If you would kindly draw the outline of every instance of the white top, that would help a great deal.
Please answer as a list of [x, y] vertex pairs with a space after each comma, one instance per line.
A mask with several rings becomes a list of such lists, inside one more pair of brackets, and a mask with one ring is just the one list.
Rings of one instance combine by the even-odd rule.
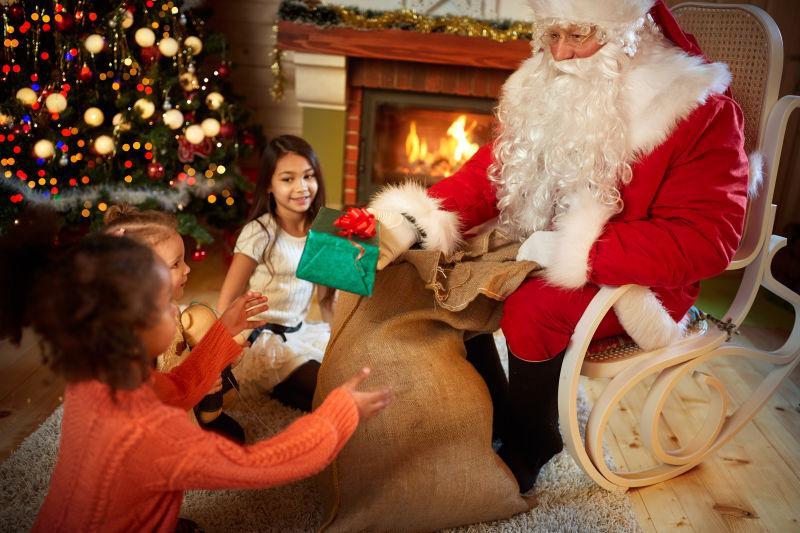
[[[257, 318], [265, 318], [272, 322], [291, 327], [303, 321], [310, 308], [314, 287], [314, 283], [296, 278], [296, 272], [307, 237], [295, 237], [280, 229], [268, 212], [255, 220], [250, 222], [242, 230], [237, 240], [234, 252], [243, 254], [253, 259], [258, 263], [249, 280], [249, 290], [258, 291], [267, 296], [269, 308], [265, 313], [261, 313]], [[277, 232], [277, 237], [269, 259], [274, 274], [270, 275], [262, 255]]]

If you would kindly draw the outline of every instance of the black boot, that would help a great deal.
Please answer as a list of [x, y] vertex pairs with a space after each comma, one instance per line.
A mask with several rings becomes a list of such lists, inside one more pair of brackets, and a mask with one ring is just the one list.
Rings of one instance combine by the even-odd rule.
[[492, 334], [482, 334], [465, 341], [466, 359], [477, 371], [486, 383], [493, 404], [493, 423], [492, 440], [503, 440], [509, 424], [508, 418], [509, 410], [509, 387], [505, 372], [502, 366]]
[[321, 364], [315, 360], [309, 360], [296, 369], [283, 381], [274, 387], [270, 393], [270, 396], [285, 405], [306, 412], [310, 412], [317, 381], [317, 377]]
[[231, 371], [231, 367], [227, 366], [222, 373], [222, 389], [212, 394], [206, 395], [194, 409], [200, 427], [207, 430], [213, 431], [240, 444], [244, 444], [246, 438], [244, 428], [234, 419], [222, 411], [224, 393], [234, 388], [238, 389], [238, 385]]
[[558, 425], [558, 386], [560, 371], [564, 356], [563, 352], [549, 360], [540, 362], [529, 362], [516, 357], [509, 349], [509, 394], [511, 427], [498, 453], [513, 472], [520, 486], [520, 492], [525, 493], [533, 487], [540, 470], [552, 457], [564, 448]]

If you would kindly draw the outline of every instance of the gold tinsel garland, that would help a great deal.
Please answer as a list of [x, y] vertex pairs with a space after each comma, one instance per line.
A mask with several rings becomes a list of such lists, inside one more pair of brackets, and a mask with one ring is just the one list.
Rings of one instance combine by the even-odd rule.
[[[400, 29], [425, 33], [442, 33], [463, 36], [488, 38], [497, 42], [505, 42], [522, 39], [530, 40], [531, 32], [531, 23], [517, 22], [509, 23], [508, 28], [500, 28], [486, 21], [463, 16], [439, 16], [431, 17], [409, 10], [388, 11], [375, 16], [366, 16], [357, 9], [327, 5], [326, 8], [332, 10], [338, 17], [341, 22], [336, 27], [364, 30]], [[281, 63], [281, 51], [278, 47], [278, 23], [272, 25], [275, 41], [270, 63], [270, 68], [273, 74], [273, 84], [270, 92], [275, 101], [280, 101], [283, 97], [283, 79]]]

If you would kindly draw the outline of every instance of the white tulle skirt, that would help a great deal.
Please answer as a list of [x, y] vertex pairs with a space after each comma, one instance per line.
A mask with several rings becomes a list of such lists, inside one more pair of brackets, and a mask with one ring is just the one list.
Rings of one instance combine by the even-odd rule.
[[286, 342], [278, 335], [270, 331], [263, 331], [251, 346], [244, 349], [240, 362], [232, 369], [238, 381], [242, 383], [252, 383], [265, 390], [269, 390], [284, 380], [298, 367], [309, 360], [321, 361], [330, 336], [330, 325], [325, 322], [303, 323], [298, 331], [285, 334]]

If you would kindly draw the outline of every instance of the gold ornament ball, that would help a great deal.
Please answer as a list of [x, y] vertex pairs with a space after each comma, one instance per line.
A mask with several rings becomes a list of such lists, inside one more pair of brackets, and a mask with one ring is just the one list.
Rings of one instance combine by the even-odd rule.
[[104, 114], [99, 108], [95, 107], [89, 107], [84, 113], [84, 119], [85, 123], [89, 125], [94, 127], [98, 126], [102, 124], [104, 120]]
[[134, 19], [133, 15], [130, 11], [126, 10], [125, 9], [123, 16], [121, 24], [123, 29], [127, 29], [131, 27], [134, 23]]
[[144, 27], [137, 29], [134, 35], [134, 39], [137, 44], [142, 47], [145, 48], [152, 46], [155, 42], [156, 37], [154, 33], [151, 29]]
[[50, 141], [45, 139], [41, 139], [35, 143], [33, 150], [36, 157], [43, 159], [47, 159], [53, 156], [55, 152], [54, 144]]
[[179, 49], [179, 45], [178, 41], [171, 37], [167, 37], [158, 42], [158, 48], [162, 55], [168, 57], [172, 57], [176, 55]]
[[213, 110], [219, 109], [224, 101], [224, 96], [217, 92], [210, 92], [206, 97], [205, 101], [208, 107]]
[[23, 87], [16, 92], [16, 98], [23, 104], [29, 106], [36, 102], [37, 98], [36, 92], [32, 89], [27, 87]]
[[186, 128], [185, 132], [185, 136], [188, 141], [193, 144], [199, 144], [203, 142], [205, 138], [204, 132], [201, 126], [195, 124], [190, 126]]
[[11, 118], [11, 117], [5, 114], [0, 113], [0, 126], [4, 126], [10, 122]]
[[203, 44], [200, 38], [195, 36], [188, 36], [184, 41], [184, 45], [190, 49], [192, 55], [196, 56], [201, 52], [203, 48]]
[[115, 147], [113, 139], [107, 135], [100, 135], [95, 139], [94, 144], [94, 148], [97, 153], [101, 155], [106, 155], [112, 152]]
[[130, 130], [131, 126], [129, 122], [125, 121], [122, 113], [117, 113], [112, 119], [112, 123], [115, 127], [115, 129], [122, 131], [126, 131]]
[[154, 114], [155, 110], [155, 106], [153, 102], [145, 98], [139, 98], [134, 104], [134, 108], [140, 115], [144, 119], [148, 119]]
[[98, 34], [91, 34], [85, 39], [84, 44], [87, 51], [92, 54], [96, 54], [102, 51], [105, 45], [105, 41], [104, 37]]
[[211, 118], [207, 118], [201, 122], [201, 128], [203, 132], [206, 137], [214, 137], [219, 134], [221, 126], [218, 120]]
[[181, 111], [173, 108], [163, 113], [162, 117], [163, 121], [169, 128], [174, 130], [179, 128], [183, 125], [184, 117]]
[[188, 92], [199, 88], [199, 83], [197, 78], [195, 74], [190, 72], [185, 72], [179, 76], [179, 82], [181, 86], [184, 90]]
[[67, 105], [67, 99], [60, 93], [50, 93], [45, 100], [45, 106], [50, 113], [61, 113], [66, 109]]

